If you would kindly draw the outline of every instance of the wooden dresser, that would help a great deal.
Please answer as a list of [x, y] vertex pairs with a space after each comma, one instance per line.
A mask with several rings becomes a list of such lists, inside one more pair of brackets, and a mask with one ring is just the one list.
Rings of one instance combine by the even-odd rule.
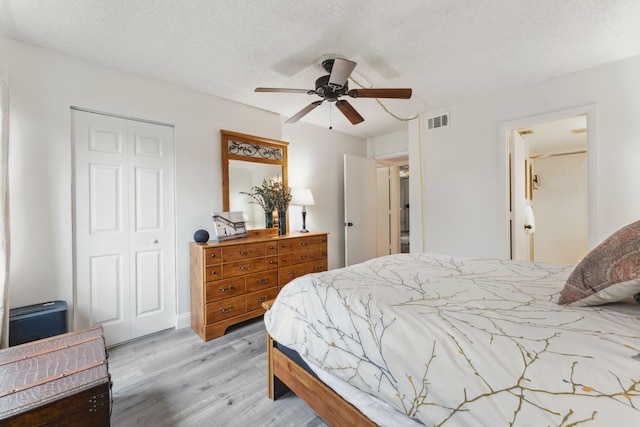
[[286, 236], [269, 235], [202, 244], [190, 243], [191, 294], [191, 328], [205, 341], [224, 335], [226, 329], [232, 325], [265, 314], [261, 303], [275, 298], [281, 287], [295, 278], [308, 273], [323, 271], [328, 269], [327, 252], [328, 233], [311, 233], [287, 234]]

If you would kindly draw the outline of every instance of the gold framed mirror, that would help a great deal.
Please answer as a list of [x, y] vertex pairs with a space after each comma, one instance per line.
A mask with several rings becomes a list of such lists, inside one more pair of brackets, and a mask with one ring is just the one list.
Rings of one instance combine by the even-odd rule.
[[281, 179], [285, 187], [288, 187], [287, 160], [287, 152], [288, 142], [234, 132], [226, 130], [221, 130], [222, 189], [223, 193], [223, 208], [224, 212], [237, 211], [244, 211], [247, 229], [252, 234], [266, 234], [277, 233], [277, 227], [269, 229], [265, 228], [265, 218], [264, 211], [258, 204], [250, 203], [251, 198], [242, 192], [250, 193], [253, 186], [261, 186], [264, 180]]

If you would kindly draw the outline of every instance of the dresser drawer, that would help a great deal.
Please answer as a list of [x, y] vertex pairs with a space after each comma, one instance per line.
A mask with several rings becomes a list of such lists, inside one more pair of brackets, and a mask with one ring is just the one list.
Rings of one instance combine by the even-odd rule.
[[245, 295], [235, 297], [226, 299], [207, 304], [206, 313], [206, 322], [207, 324], [239, 315], [245, 313]]
[[245, 277], [239, 277], [237, 278], [229, 279], [211, 282], [208, 282], [206, 286], [206, 303], [245, 294]]
[[222, 264], [223, 276], [225, 278], [229, 278], [238, 276], [245, 275], [265, 270], [265, 258], [264, 257], [251, 259]]
[[328, 239], [326, 235], [321, 235], [323, 236], [314, 236], [307, 238], [308, 243], [310, 248], [322, 248], [322, 247], [326, 248], [328, 241]]
[[284, 239], [284, 240], [278, 242], [278, 253], [279, 255], [285, 253], [290, 252], [296, 249], [298, 245], [300, 244], [295, 242], [299, 239]]
[[278, 285], [278, 270], [266, 270], [266, 271], [259, 273], [246, 276], [246, 292], [251, 292], [256, 291], [262, 289], [273, 287]]
[[205, 248], [204, 251], [204, 262], [206, 266], [220, 264], [222, 261], [222, 256], [221, 248]]
[[293, 259], [295, 258], [294, 253], [290, 252], [286, 252], [288, 253], [282, 253], [278, 255], [278, 268], [289, 266], [294, 264]]
[[265, 253], [267, 256], [272, 255], [277, 255], [278, 251], [278, 241], [275, 241], [271, 242], [265, 243]]
[[220, 280], [223, 278], [222, 271], [222, 266], [219, 264], [215, 265], [213, 265], [205, 267], [205, 276], [204, 278], [205, 282], [209, 282], [213, 281]]
[[309, 257], [308, 261], [327, 259], [328, 252], [326, 247], [324, 248], [313, 249], [309, 251]]
[[300, 264], [287, 267], [279, 268], [279, 284], [280, 286], [284, 285], [292, 280], [305, 274], [305, 268], [304, 264]]
[[302, 251], [297, 251], [284, 254], [280, 256], [279, 262], [279, 266], [284, 267], [282, 266], [287, 266], [304, 263], [310, 260], [310, 256], [309, 251], [304, 250]]
[[262, 303], [276, 297], [278, 293], [277, 287], [272, 287], [259, 291], [248, 293], [245, 298], [246, 300], [246, 310], [247, 312], [255, 310], [262, 308]]
[[288, 247], [289, 245], [291, 251], [312, 249], [325, 247], [326, 249], [327, 240], [326, 236], [312, 236], [308, 237], [299, 237], [292, 239], [288, 242]]
[[225, 263], [233, 261], [263, 257], [266, 255], [266, 243], [252, 243], [254, 244], [235, 245], [222, 248], [222, 256]]
[[328, 263], [326, 259], [325, 257], [325, 259], [321, 259], [312, 261], [307, 263], [305, 263], [305, 274], [326, 271], [328, 270]]
[[278, 256], [276, 255], [272, 255], [274, 256], [269, 256], [265, 258], [265, 269], [269, 270], [270, 269], [276, 269], [278, 266]]

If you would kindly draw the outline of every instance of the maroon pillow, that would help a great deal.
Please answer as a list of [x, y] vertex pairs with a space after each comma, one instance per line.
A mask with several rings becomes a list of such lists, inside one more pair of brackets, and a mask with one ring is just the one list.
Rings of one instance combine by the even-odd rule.
[[590, 252], [576, 267], [568, 279], [560, 295], [558, 304], [569, 304], [577, 306], [598, 305], [622, 300], [631, 297], [640, 292], [640, 220], [617, 231]]

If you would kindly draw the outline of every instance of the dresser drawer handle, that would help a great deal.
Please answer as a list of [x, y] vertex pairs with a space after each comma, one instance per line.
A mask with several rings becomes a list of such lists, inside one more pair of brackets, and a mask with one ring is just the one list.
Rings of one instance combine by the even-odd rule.
[[211, 258], [216, 258], [216, 253], [212, 253], [211, 256]]
[[241, 255], [246, 256], [244, 255], [249, 255], [251, 252], [251, 250], [240, 250], [239, 253]]
[[251, 264], [247, 264], [246, 266], [240, 265], [237, 267], [242, 271], [247, 271], [251, 268]]
[[285, 258], [284, 256], [281, 260], [282, 262], [286, 262], [287, 260], [286, 256]]
[[274, 250], [275, 248], [275, 246], [271, 245], [273, 246], [269, 246], [270, 251], [271, 250]]
[[266, 301], [270, 298], [266, 295], [265, 296], [261, 298], [262, 297], [258, 297], [257, 300], [261, 303]]
[[322, 270], [322, 267], [320, 266], [316, 266], [312, 269], [317, 272]]
[[271, 260], [270, 259], [269, 264], [277, 264], [277, 261], [275, 260]]
[[257, 282], [259, 284], [264, 284], [268, 282], [268, 277], [263, 278], [265, 279], [258, 279]]
[[305, 241], [306, 242], [301, 242], [301, 246], [305, 247], [309, 245], [309, 243]]
[[216, 275], [217, 273], [217, 271], [213, 270], [211, 272], [212, 275]]
[[226, 288], [220, 287], [219, 290], [224, 293], [232, 291], [234, 289], [232, 285], [230, 285]]
[[301, 259], [308, 259], [309, 257], [309, 255], [307, 254], [305, 254], [301, 256]]
[[288, 273], [289, 277], [296, 277], [297, 275], [297, 269], [296, 271], [290, 272]]
[[226, 309], [223, 307], [220, 308], [220, 311], [223, 313], [228, 313], [232, 311], [233, 307], [233, 305], [229, 305]]

